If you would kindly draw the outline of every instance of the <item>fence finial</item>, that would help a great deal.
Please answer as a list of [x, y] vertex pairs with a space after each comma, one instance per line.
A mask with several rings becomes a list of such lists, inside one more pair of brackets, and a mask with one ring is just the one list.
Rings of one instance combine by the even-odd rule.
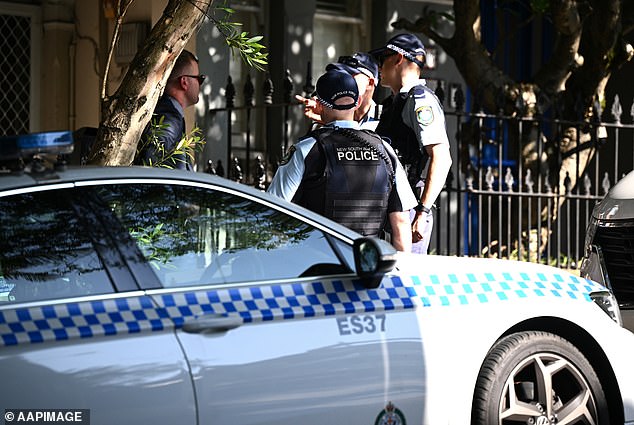
[[511, 168], [509, 166], [506, 171], [505, 178], [504, 178], [508, 193], [509, 192], [513, 192], [514, 177], [512, 174]]
[[239, 158], [235, 157], [233, 159], [233, 163], [230, 172], [231, 179], [241, 184], [243, 176]]
[[264, 165], [262, 161], [262, 158], [259, 154], [256, 158], [256, 172], [255, 187], [260, 190], [264, 190], [265, 188], [266, 173]]
[[493, 185], [495, 178], [493, 174], [491, 166], [487, 166], [487, 171], [485, 175], [485, 180], [487, 188], [489, 191], [493, 190]]
[[473, 185], [474, 177], [472, 171], [469, 169], [468, 173], [466, 177], [466, 189], [469, 191], [473, 191], [474, 189]]
[[293, 93], [294, 89], [294, 86], [290, 71], [291, 70], [287, 69], [285, 77], [283, 81], [284, 91], [284, 102], [286, 103], [290, 103], [291, 101], [291, 97]]
[[266, 104], [271, 105], [273, 102], [274, 85], [269, 72], [267, 72], [266, 75], [265, 79], [263, 83], [263, 103]]
[[223, 168], [222, 162], [220, 159], [217, 161], [216, 168], [216, 174], [221, 177], [224, 177], [225, 175], [224, 166]]
[[604, 172], [604, 177], [602, 181], [602, 187], [605, 195], [606, 194], [607, 194], [610, 188], [610, 183], [609, 176], [608, 172]]
[[244, 96], [245, 106], [253, 107], [254, 103], [254, 97], [255, 89], [253, 83], [252, 83], [250, 74], [248, 74], [246, 80], [244, 87]]
[[215, 175], [217, 174], [216, 169], [211, 159], [210, 158], [207, 162], [207, 166], [205, 170], [205, 173]]
[[620, 99], [617, 93], [614, 97], [614, 99], [611, 110], [611, 113], [614, 119], [616, 124], [620, 124], [621, 122], [622, 108], [620, 103]]
[[227, 76], [227, 84], [225, 89], [225, 93], [226, 105], [229, 108], [233, 108], [235, 103], [234, 104], [236, 94], [235, 87], [233, 84], [231, 76]]
[[438, 80], [438, 82], [434, 92], [439, 100], [440, 100], [441, 105], [444, 104], [445, 98], [445, 92], [442, 86], [442, 81], [440, 80]]
[[456, 110], [458, 111], [462, 111], [464, 107], [465, 103], [465, 98], [463, 90], [461, 85], [457, 85], [454, 95], [454, 99], [453, 99], [456, 106]]
[[529, 193], [533, 193], [533, 189], [534, 183], [532, 179], [531, 170], [529, 169], [527, 169], [524, 181], [526, 187]]
[[565, 194], [570, 194], [571, 192], [572, 187], [572, 183], [569, 172], [567, 170], [566, 173], [563, 184], [564, 186]]
[[591, 180], [589, 176], [585, 173], [583, 178], [584, 192], [586, 196], [590, 196], [591, 194]]

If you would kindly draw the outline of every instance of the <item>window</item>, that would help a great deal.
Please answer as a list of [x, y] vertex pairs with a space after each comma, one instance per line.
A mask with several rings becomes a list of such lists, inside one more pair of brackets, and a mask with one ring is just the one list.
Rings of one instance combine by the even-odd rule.
[[89, 231], [73, 207], [66, 190], [54, 190], [52, 191], [17, 195], [0, 198], [0, 293], [0, 305], [10, 302], [25, 302], [50, 299], [56, 299], [113, 292], [113, 288], [89, 237]]
[[317, 9], [314, 19], [314, 40], [312, 64], [312, 74], [315, 80], [323, 73], [325, 68], [329, 63], [336, 62], [340, 56], [352, 54], [356, 51], [367, 51], [372, 47], [364, 44], [365, 40], [370, 39], [366, 29], [370, 27], [368, 12], [369, 4], [366, 0], [318, 0]]
[[0, 40], [0, 67], [2, 71], [0, 97], [0, 135], [11, 135], [28, 133], [38, 128], [39, 122], [39, 60], [40, 50], [39, 43], [41, 27], [39, 7], [35, 6], [18, 4], [14, 3], [0, 3], [0, 30], [3, 36]]
[[342, 264], [322, 232], [303, 222], [262, 204], [230, 194], [203, 188], [165, 185], [138, 184], [134, 185], [116, 185], [98, 188], [99, 196], [104, 200], [133, 238], [164, 287], [188, 286], [289, 278], [347, 272], [351, 270]]

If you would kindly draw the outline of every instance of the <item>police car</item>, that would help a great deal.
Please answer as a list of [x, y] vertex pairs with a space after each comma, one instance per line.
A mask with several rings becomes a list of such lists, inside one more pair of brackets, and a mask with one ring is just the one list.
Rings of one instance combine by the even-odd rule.
[[40, 151], [66, 152], [72, 138], [66, 133], [4, 140], [3, 153], [13, 161], [0, 175], [0, 405], [11, 414], [16, 409], [88, 409], [91, 424], [516, 424], [634, 424], [634, 335], [617, 325], [618, 307], [610, 293], [599, 284], [547, 266], [498, 260], [398, 254], [386, 242], [362, 237], [322, 217], [251, 188], [206, 174], [136, 167], [76, 168], [46, 166], [46, 158], [15, 167], [17, 157]]

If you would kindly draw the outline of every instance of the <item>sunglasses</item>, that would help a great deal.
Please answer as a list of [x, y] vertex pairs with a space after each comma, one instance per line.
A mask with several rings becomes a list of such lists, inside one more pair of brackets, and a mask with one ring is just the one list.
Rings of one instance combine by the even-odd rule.
[[379, 66], [381, 67], [387, 59], [388, 58], [397, 54], [397, 52], [393, 52], [393, 53], [386, 54], [379, 57], [378, 60]]
[[183, 77], [188, 77], [193, 78], [198, 80], [200, 86], [202, 84], [206, 78], [206, 75], [202, 74], [199, 75], [182, 75], [178, 78]]
[[340, 56], [338, 59], [338, 63], [340, 63], [349, 66], [358, 70], [370, 78], [374, 78], [374, 71], [365, 64], [359, 60], [354, 56]]
[[364, 65], [356, 58], [352, 56], [340, 56], [338, 59], [338, 63], [341, 63], [355, 68], [360, 66], [365, 68], [365, 65]]

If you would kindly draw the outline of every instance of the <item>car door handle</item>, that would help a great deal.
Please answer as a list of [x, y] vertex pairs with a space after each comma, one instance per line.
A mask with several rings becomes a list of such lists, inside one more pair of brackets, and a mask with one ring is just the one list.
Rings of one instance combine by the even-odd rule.
[[234, 315], [207, 314], [195, 318], [183, 324], [182, 331], [189, 333], [199, 333], [203, 334], [214, 333], [222, 333], [238, 327], [242, 325], [243, 321], [241, 317]]

